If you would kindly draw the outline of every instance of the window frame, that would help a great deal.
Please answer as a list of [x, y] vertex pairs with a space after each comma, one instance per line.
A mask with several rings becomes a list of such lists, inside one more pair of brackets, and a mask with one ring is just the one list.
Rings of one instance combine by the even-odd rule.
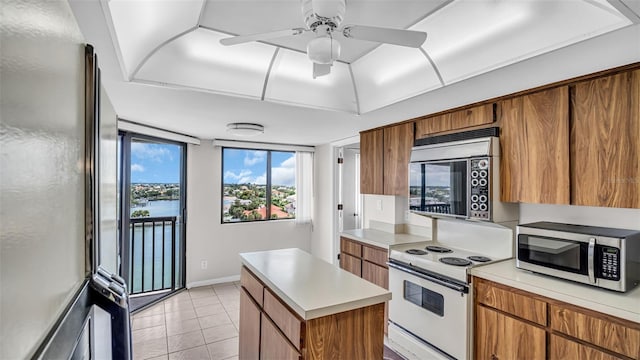
[[[231, 224], [244, 224], [265, 222], [274, 221], [295, 221], [296, 217], [295, 212], [293, 217], [271, 219], [272, 191], [272, 152], [287, 153], [296, 154], [296, 150], [276, 150], [265, 148], [242, 147], [228, 146], [221, 146], [221, 183], [220, 192], [221, 196], [220, 203], [220, 211], [221, 209], [220, 221], [222, 225]], [[226, 149], [250, 151], [263, 151], [267, 153], [266, 160], [266, 183], [265, 196], [266, 218], [264, 219], [245, 221], [224, 221], [224, 214], [225, 180], [224, 182], [225, 170], [225, 158], [224, 154]], [[296, 191], [296, 198], [298, 193], [297, 184], [297, 161], [296, 163], [296, 184], [294, 184]]]

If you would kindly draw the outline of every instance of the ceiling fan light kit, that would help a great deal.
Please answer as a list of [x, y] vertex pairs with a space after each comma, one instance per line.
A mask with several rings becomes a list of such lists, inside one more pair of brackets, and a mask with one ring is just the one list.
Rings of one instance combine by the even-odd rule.
[[313, 63], [313, 78], [329, 74], [334, 60], [339, 60], [341, 47], [339, 43], [333, 36], [333, 32], [338, 32], [347, 38], [370, 41], [415, 48], [421, 47], [427, 36], [426, 32], [400, 29], [392, 29], [372, 26], [350, 25], [338, 29], [344, 17], [346, 6], [345, 0], [301, 0], [303, 19], [308, 28], [306, 29], [301, 28], [257, 34], [243, 35], [219, 40], [222, 45], [232, 45], [254, 41], [260, 41], [287, 36], [296, 36], [312, 30], [317, 36], [307, 43], [307, 55]]
[[225, 127], [227, 127], [226, 131], [231, 134], [242, 137], [251, 137], [259, 135], [264, 133], [264, 126], [259, 124], [251, 123], [230, 123]]

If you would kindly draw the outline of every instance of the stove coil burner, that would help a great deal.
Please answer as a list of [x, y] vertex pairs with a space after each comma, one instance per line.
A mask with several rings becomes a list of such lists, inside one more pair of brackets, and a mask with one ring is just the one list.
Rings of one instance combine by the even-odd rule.
[[406, 253], [414, 255], [426, 255], [427, 253], [426, 251], [418, 249], [408, 249], [410, 250], [406, 250]]
[[477, 262], [486, 262], [491, 261], [491, 259], [487, 257], [483, 256], [469, 256], [467, 259]]
[[452, 252], [452, 250], [444, 247], [438, 246], [426, 246], [426, 248], [424, 249], [438, 253], [447, 253]]
[[444, 257], [439, 259], [439, 261], [445, 264], [457, 266], [467, 266], [472, 264], [472, 262], [466, 259], [454, 257]]

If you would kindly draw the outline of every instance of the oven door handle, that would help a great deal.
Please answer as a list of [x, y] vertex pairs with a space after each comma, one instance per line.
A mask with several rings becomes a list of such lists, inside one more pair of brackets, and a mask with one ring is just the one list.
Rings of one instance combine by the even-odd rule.
[[464, 286], [445, 281], [413, 270], [404, 266], [399, 265], [394, 263], [388, 262], [387, 265], [392, 268], [405, 272], [420, 278], [454, 290], [458, 291], [462, 293], [468, 293], [468, 288]]
[[593, 238], [589, 238], [588, 251], [588, 261], [587, 259], [588, 265], [587, 263], [588, 269], [588, 277], [591, 284], [596, 283], [595, 276], [595, 255], [594, 257], [595, 249], [596, 239], [592, 237]]

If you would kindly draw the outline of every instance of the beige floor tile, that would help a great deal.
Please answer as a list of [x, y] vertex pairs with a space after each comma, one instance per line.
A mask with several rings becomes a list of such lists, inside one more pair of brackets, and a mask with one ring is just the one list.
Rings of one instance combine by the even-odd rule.
[[231, 311], [227, 312], [227, 314], [233, 323], [234, 322], [239, 322], [239, 310], [234, 310], [236, 311]]
[[138, 318], [156, 315], [160, 315], [164, 313], [164, 308], [162, 304], [162, 303], [153, 306], [149, 308], [135, 314], [133, 318]]
[[224, 313], [222, 313], [206, 316], [198, 318], [201, 328], [204, 329], [215, 326], [233, 323], [225, 311]]
[[164, 303], [173, 303], [186, 302], [190, 302], [191, 298], [188, 291], [186, 290], [171, 296], [164, 301]]
[[240, 326], [239, 321], [235, 322], [237, 321], [233, 321], [232, 323], [236, 328], [239, 332]]
[[198, 318], [191, 319], [178, 321], [167, 322], [167, 335], [169, 336], [186, 333], [200, 329], [200, 325], [198, 320]]
[[161, 324], [161, 326], [150, 327], [132, 331], [132, 343], [138, 343], [155, 339], [162, 338], [167, 336], [167, 332], [165, 326]]
[[239, 295], [239, 288], [233, 285], [231, 286], [222, 287], [218, 288], [214, 288], [215, 292], [218, 296], [225, 295]]
[[215, 295], [211, 296], [193, 299], [192, 302], [194, 307], [199, 307], [207, 305], [219, 304], [220, 302], [219, 298]]
[[143, 317], [138, 318], [134, 317], [132, 321], [132, 330], [139, 330], [139, 329], [151, 327], [163, 325], [165, 324], [165, 317], [164, 313], [159, 315], [154, 315]]
[[167, 338], [168, 342], [168, 349], [169, 353], [180, 351], [200, 346], [205, 344], [204, 338], [201, 330], [198, 330], [186, 333], [170, 336]]
[[211, 305], [207, 305], [200, 307], [195, 308], [196, 313], [198, 317], [202, 317], [215, 314], [222, 313], [226, 311], [222, 304], [213, 304]]
[[226, 311], [230, 312], [235, 311], [239, 311], [240, 306], [239, 301], [232, 302], [226, 301], [228, 302], [222, 303]]
[[187, 311], [193, 309], [194, 307], [191, 301], [183, 301], [179, 302], [168, 302], [164, 303], [164, 312], [167, 313], [174, 312]]
[[222, 303], [229, 302], [237, 302], [239, 301], [240, 293], [238, 292], [234, 292], [236, 293], [227, 293], [219, 294], [218, 297]]
[[160, 356], [168, 353], [167, 348], [167, 337], [162, 337], [164, 338], [155, 339], [139, 343], [133, 344], [133, 356], [135, 360], [139, 360], [148, 359]]
[[193, 299], [216, 295], [212, 287], [208, 286], [207, 287], [203, 287], [195, 288], [189, 290], [189, 293], [192, 299]]
[[207, 345], [211, 358], [215, 360], [221, 359], [225, 359], [233, 356], [237, 356], [239, 352], [239, 347], [238, 336], [233, 338], [213, 343]]
[[206, 360], [210, 359], [208, 350], [206, 346], [197, 347], [169, 354], [169, 360]]
[[175, 312], [171, 312], [164, 315], [168, 323], [169, 322], [179, 321], [186, 320], [196, 318], [197, 316], [194, 309], [188, 309], [190, 310], [186, 310]]
[[238, 331], [231, 323], [226, 325], [222, 325], [209, 328], [203, 330], [204, 339], [207, 344], [212, 343], [231, 338], [238, 336]]
[[170, 355], [166, 354], [164, 355], [160, 355], [162, 356], [154, 357], [147, 360], [168, 360], [169, 356]]
[[222, 359], [225, 360], [238, 360], [238, 356], [233, 356], [228, 358]]

